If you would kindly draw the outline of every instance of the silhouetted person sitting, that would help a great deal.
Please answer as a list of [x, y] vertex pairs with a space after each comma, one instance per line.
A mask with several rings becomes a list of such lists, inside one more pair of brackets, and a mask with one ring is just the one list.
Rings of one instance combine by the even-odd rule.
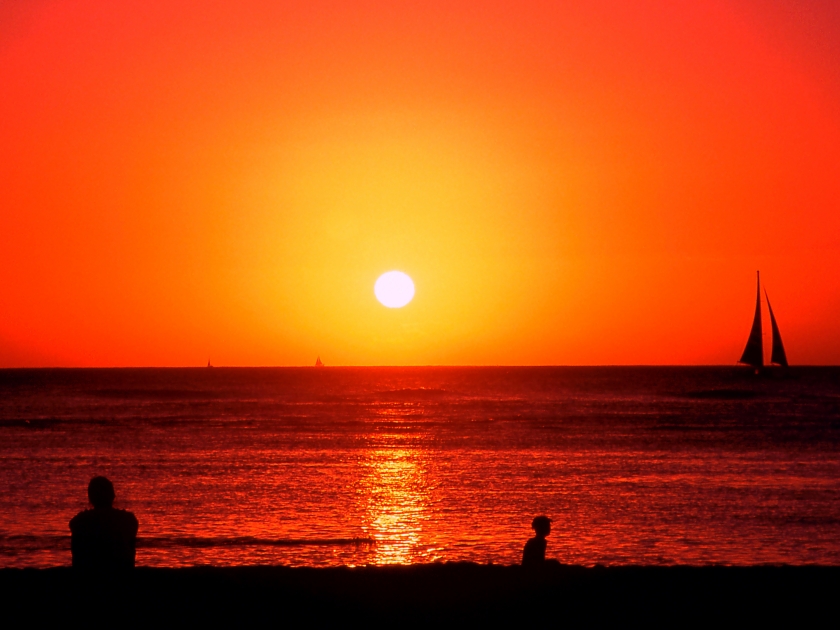
[[522, 566], [527, 567], [539, 567], [545, 565], [545, 556], [547, 544], [546, 538], [550, 533], [552, 520], [545, 516], [538, 516], [533, 519], [532, 526], [536, 533], [535, 537], [528, 540], [524, 548], [522, 562]]
[[135, 516], [130, 512], [112, 507], [115, 496], [114, 487], [108, 479], [102, 476], [96, 476], [90, 482], [88, 488], [88, 497], [93, 508], [80, 512], [70, 521], [72, 561], [73, 567], [94, 570], [117, 570], [133, 568], [135, 563], [135, 551], [138, 522]]

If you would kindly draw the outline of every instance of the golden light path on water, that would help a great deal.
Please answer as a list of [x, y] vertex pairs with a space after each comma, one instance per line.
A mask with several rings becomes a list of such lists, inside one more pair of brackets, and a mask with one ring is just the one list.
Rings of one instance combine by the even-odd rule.
[[375, 552], [371, 562], [378, 564], [410, 563], [412, 559], [413, 551], [420, 541], [424, 508], [424, 495], [417, 489], [421, 484], [422, 473], [414, 460], [417, 453], [409, 450], [387, 450], [371, 451], [366, 465], [369, 469], [366, 492], [367, 497], [366, 520], [367, 535], [376, 541]]
[[[424, 449], [410, 447], [413, 437], [397, 431], [378, 435], [376, 441], [378, 446], [366, 451], [362, 464], [366, 472], [360, 490], [365, 506], [365, 523], [363, 527], [368, 537], [376, 541], [373, 557], [368, 560], [373, 564], [404, 564], [421, 561], [428, 562], [441, 558], [442, 549], [434, 547], [420, 548], [424, 529], [429, 523], [431, 515], [431, 500], [426, 457], [429, 453]], [[379, 415], [391, 419], [398, 428], [400, 421], [393, 409], [382, 409]]]

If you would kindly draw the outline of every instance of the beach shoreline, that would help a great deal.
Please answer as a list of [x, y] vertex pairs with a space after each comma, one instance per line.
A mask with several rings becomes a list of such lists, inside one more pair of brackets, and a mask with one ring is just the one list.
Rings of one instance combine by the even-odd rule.
[[106, 612], [130, 624], [165, 620], [202, 622], [306, 620], [311, 623], [349, 621], [417, 623], [439, 620], [534, 620], [575, 624], [640, 620], [664, 624], [696, 620], [747, 621], [788, 619], [801, 622], [831, 613], [840, 582], [840, 567], [826, 566], [679, 566], [663, 567], [645, 566], [585, 567], [550, 563], [542, 570], [531, 571], [515, 566], [462, 563], [322, 568], [271, 566], [166, 568], [138, 568], [124, 575], [101, 578], [83, 575], [69, 567], [46, 569], [0, 569], [0, 598], [8, 615], [24, 615], [28, 620], [82, 620]]

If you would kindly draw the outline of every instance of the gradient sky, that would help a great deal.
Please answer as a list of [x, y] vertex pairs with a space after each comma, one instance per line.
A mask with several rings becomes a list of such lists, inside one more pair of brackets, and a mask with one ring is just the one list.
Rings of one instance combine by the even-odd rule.
[[[792, 364], [840, 363], [840, 3], [828, 1], [628, 2], [339, 2], [32, 1], [0, 2], [0, 366], [82, 366], [203, 365], [309, 365], [319, 354], [327, 365], [466, 364], [733, 364], [739, 357], [752, 322], [756, 268], [762, 272]], [[414, 278], [417, 297], [404, 309], [385, 309], [372, 295], [376, 277], [395, 268]]]

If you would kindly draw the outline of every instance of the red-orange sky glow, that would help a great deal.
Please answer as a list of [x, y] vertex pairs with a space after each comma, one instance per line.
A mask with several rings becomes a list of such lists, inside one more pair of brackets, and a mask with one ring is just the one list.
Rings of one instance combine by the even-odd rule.
[[[830, 1], [578, 2], [331, 2], [17, 1], [0, 4], [0, 366], [99, 366], [240, 365], [310, 365], [318, 354], [329, 365], [500, 364], [732, 364], [739, 358], [753, 319], [755, 270], [761, 270], [792, 364], [838, 364], [840, 351], [840, 8]], [[384, 309], [372, 294], [377, 276], [394, 268], [412, 276], [416, 297], [403, 309]]]

